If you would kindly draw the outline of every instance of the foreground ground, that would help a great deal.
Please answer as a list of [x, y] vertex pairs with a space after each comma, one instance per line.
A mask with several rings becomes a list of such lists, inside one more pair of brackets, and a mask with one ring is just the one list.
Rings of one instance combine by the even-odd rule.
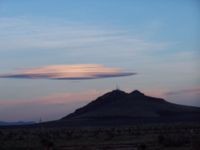
[[98, 127], [92, 128], [88, 127], [80, 128], [55, 127], [47, 128], [42, 126], [38, 127], [30, 128], [0, 128], [0, 150], [200, 150], [200, 124], [193, 124], [172, 124], [136, 125], [129, 127]]

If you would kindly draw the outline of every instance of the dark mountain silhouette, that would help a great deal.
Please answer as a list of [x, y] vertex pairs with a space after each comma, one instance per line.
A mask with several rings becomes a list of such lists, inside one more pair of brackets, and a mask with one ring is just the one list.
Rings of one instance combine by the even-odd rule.
[[169, 102], [161, 98], [152, 97], [144, 94], [137, 90], [130, 93], [125, 92], [120, 90], [114, 90], [107, 93], [86, 105], [78, 109], [74, 112], [64, 117], [59, 120], [40, 123], [35, 124], [31, 125], [25, 125], [22, 127], [36, 127], [40, 126], [45, 127], [55, 127], [59, 126], [64, 127], [62, 126], [69, 127], [83, 127], [88, 126], [92, 127], [97, 126], [97, 127], [110, 126], [128, 126], [137, 124], [156, 123], [191, 123], [196, 122], [200, 123], [200, 107], [187, 106], [175, 104]]
[[93, 125], [104, 124], [111, 124], [111, 125], [116, 123], [121, 124], [130, 124], [140, 122], [169, 122], [176, 121], [174, 122], [183, 121], [200, 121], [200, 108], [196, 107], [180, 105], [175, 104], [168, 102], [164, 99], [147, 96], [139, 91], [137, 90], [130, 93], [125, 92], [120, 90], [114, 90], [99, 97], [85, 106], [76, 110], [76, 111], [66, 116], [59, 121], [64, 122], [74, 125], [79, 124]]

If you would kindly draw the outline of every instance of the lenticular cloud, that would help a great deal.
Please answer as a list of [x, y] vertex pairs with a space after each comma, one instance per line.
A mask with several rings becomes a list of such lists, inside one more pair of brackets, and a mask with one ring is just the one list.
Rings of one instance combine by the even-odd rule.
[[73, 80], [93, 79], [105, 78], [112, 77], [118, 77], [135, 75], [137, 73], [129, 72], [125, 72], [118, 68], [105, 67], [105, 66], [97, 64], [76, 64], [74, 65], [55, 65], [45, 66], [33, 68], [26, 69], [7, 74], [0, 75], [0, 78], [19, 78], [38, 79], [42, 78], [44, 79]]

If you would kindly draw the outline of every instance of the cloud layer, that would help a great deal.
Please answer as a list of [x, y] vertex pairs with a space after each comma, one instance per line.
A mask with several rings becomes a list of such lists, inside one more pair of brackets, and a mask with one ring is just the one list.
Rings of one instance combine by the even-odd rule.
[[80, 23], [74, 22], [70, 22], [54, 20], [46, 20], [20, 17], [0, 17], [0, 51], [4, 51], [13, 50], [17, 51], [26, 50], [33, 50], [38, 49], [43, 50], [47, 49], [48, 50], [64, 51], [68, 51], [72, 49], [77, 49], [79, 50], [85, 48], [91, 51], [99, 47], [108, 49], [110, 52], [112, 47], [114, 51], [123, 51], [131, 52], [129, 51], [139, 52], [144, 50], [146, 51], [159, 50], [164, 48], [169, 44], [165, 43], [148, 41], [144, 39], [139, 35], [131, 35], [127, 33], [127, 31], [116, 29], [104, 29], [106, 28], [99, 25], [91, 25]]
[[200, 87], [194, 87], [196, 88], [184, 89], [176, 91], [167, 92], [166, 95], [173, 95], [186, 94], [199, 94], [200, 96]]
[[[43, 121], [47, 121], [59, 119], [67, 114], [72, 112], [76, 109], [85, 105], [92, 100], [106, 92], [106, 90], [97, 90], [91, 89], [93, 90], [90, 90], [74, 92], [65, 91], [65, 92], [52, 93], [48, 95], [44, 96], [36, 97], [38, 98], [32, 97], [19, 99], [15, 98], [2, 101], [0, 99], [0, 118], [3, 120], [10, 121], [27, 120], [31, 120], [38, 121], [42, 116]], [[13, 115], [13, 109], [15, 113]]]
[[106, 67], [102, 65], [96, 64], [77, 64], [73, 65], [53, 65], [40, 67], [34, 68], [25, 69], [17, 72], [8, 74], [0, 75], [0, 78], [20, 78], [37, 79], [41, 79], [39, 78], [46, 79], [50, 79], [69, 80], [76, 80], [91, 79], [95, 79], [113, 77], [118, 77], [135, 75], [137, 73], [129, 72], [123, 72], [121, 69], [117, 68]]

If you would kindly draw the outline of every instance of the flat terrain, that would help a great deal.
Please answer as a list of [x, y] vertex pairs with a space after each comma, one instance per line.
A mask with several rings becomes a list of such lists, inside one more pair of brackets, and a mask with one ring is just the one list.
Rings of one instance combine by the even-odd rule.
[[57, 127], [26, 127], [0, 128], [0, 150], [62, 150], [200, 150], [200, 124], [196, 123], [189, 123], [180, 124], [176, 124], [161, 124], [137, 125], [126, 127], [82, 127], [77, 128]]

